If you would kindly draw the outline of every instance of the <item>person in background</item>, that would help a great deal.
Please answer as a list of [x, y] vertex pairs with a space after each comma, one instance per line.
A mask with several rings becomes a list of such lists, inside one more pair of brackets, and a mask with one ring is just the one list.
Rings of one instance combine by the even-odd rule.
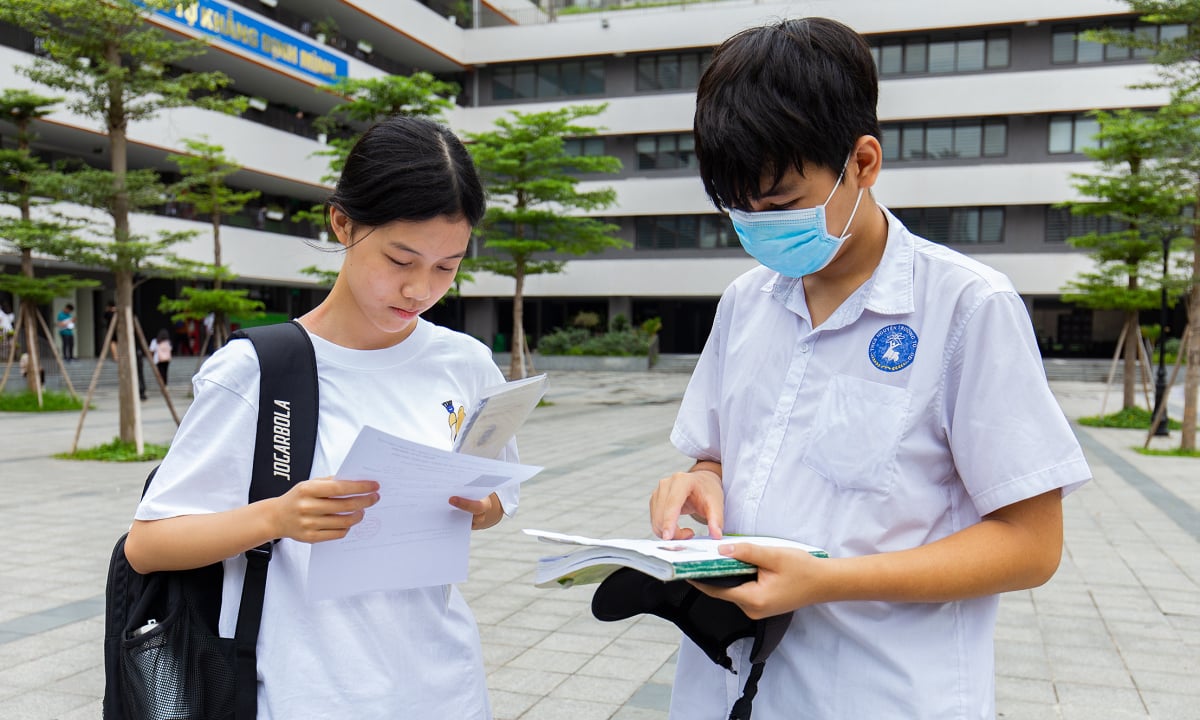
[[[106, 335], [116, 316], [116, 306], [115, 302], [110, 300], [106, 304], [103, 314], [103, 319], [102, 338]], [[118, 349], [117, 336], [115, 330], [109, 344], [109, 350], [111, 359], [115, 362], [118, 357]]]
[[168, 370], [172, 357], [172, 344], [169, 330], [162, 328], [158, 333], [156, 337], [150, 342], [148, 347], [150, 354], [161, 377], [164, 384], [168, 384]]
[[68, 303], [57, 315], [56, 322], [62, 345], [62, 353], [64, 361], [70, 361], [74, 359], [75, 337], [75, 317], [73, 304]]
[[0, 341], [5, 340], [15, 332], [14, 328], [15, 316], [7, 303], [0, 303]]
[[[664, 540], [688, 537], [679, 516], [692, 514], [716, 538], [726, 533], [785, 537], [827, 549], [830, 558], [740, 543], [731, 536], [722, 553], [758, 567], [755, 580], [731, 589], [696, 583], [704, 593], [736, 603], [752, 619], [794, 612], [789, 629], [763, 670], [754, 704], [755, 718], [981, 720], [995, 717], [994, 629], [1000, 593], [1039, 586], [1055, 574], [1063, 549], [1062, 498], [1091, 477], [1084, 455], [1047, 382], [1027, 309], [1009, 279], [988, 266], [913, 234], [871, 195], [882, 170], [877, 73], [869, 43], [855, 31], [831, 19], [806, 17], [740, 31], [717, 48], [698, 85], [694, 132], [701, 179], [713, 204], [728, 213], [743, 248], [761, 264], [733, 281], [720, 299], [713, 327], [685, 394], [670, 439], [694, 464], [661, 481], [651, 497], [651, 526]], [[679, 652], [669, 716], [676, 720], [726, 719], [748, 667], [749, 643], [736, 652], [732, 676], [685, 638]]]

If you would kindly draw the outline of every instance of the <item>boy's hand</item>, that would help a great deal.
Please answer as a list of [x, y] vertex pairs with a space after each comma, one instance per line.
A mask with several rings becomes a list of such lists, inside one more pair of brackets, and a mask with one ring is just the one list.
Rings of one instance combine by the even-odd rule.
[[351, 527], [362, 520], [365, 509], [379, 501], [379, 483], [374, 481], [335, 480], [331, 478], [308, 479], [297, 484], [285, 494], [271, 500], [273, 511], [273, 525], [276, 530], [275, 537], [292, 539], [303, 542], [312, 543], [343, 538]]
[[691, 528], [678, 528], [678, 518], [684, 514], [691, 514], [697, 521], [707, 523], [709, 535], [717, 539], [722, 537], [724, 495], [720, 476], [714, 470], [701, 470], [675, 473], [660, 481], [650, 500], [650, 516], [653, 532], [663, 539], [688, 539], [695, 535]]
[[834, 561], [816, 558], [803, 550], [759, 546], [746, 542], [720, 545], [721, 554], [758, 566], [757, 580], [734, 587], [724, 588], [701, 582], [691, 582], [693, 586], [711, 597], [734, 602], [753, 620], [781, 614], [827, 600], [820, 595], [824, 570], [832, 569]]
[[503, 508], [497, 494], [495, 493], [482, 500], [473, 500], [456, 496], [450, 498], [449, 503], [454, 507], [472, 514], [472, 530], [479, 530], [488, 528], [498, 523], [503, 515]]

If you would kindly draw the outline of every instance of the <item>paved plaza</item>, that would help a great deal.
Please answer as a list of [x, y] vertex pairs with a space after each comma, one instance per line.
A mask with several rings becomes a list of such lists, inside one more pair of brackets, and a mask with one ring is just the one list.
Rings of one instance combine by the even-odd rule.
[[[548, 591], [532, 587], [533, 567], [545, 548], [520, 532], [531, 527], [595, 536], [646, 536], [648, 495], [657, 479], [688, 464], [666, 440], [687, 377], [686, 373], [556, 373], [551, 376], [547, 407], [537, 409], [519, 435], [523, 461], [546, 468], [525, 486], [518, 516], [472, 538], [471, 579], [461, 587], [480, 623], [494, 711], [497, 720], [661, 720], [666, 717], [678, 633], [657, 617], [603, 624], [589, 615], [590, 587]], [[1066, 545], [1062, 566], [1054, 579], [1041, 588], [1003, 596], [997, 633], [998, 716], [1010, 720], [1200, 719], [1200, 460], [1139, 455], [1130, 448], [1143, 442], [1143, 432], [1076, 427], [1096, 478], [1065, 502]], [[49, 456], [69, 449], [79, 415], [72, 413], [36, 416], [0, 412], [0, 507], [6, 542], [0, 577], [0, 720], [99, 718], [103, 682], [101, 638], [105, 573], [112, 544], [130, 522], [144, 478], [152, 465], [62, 461]], [[1055, 382], [1056, 394], [1070, 418], [1098, 414], [1104, 387], [1101, 383]], [[114, 391], [104, 389], [84, 425], [81, 447], [107, 442], [116, 432]], [[163, 401], [144, 402], [146, 440], [168, 442], [175, 428]], [[171, 388], [178, 407], [187, 405], [187, 386]], [[1154, 438], [1154, 447], [1178, 445], [1177, 432], [1170, 439]], [[1108, 398], [1110, 413], [1120, 394]]]

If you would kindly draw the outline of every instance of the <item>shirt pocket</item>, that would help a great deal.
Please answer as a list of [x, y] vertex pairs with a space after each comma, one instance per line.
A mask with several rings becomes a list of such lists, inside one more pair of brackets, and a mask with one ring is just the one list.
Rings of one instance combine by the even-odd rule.
[[801, 460], [809, 467], [843, 490], [867, 491], [886, 495], [890, 493], [894, 478], [892, 462], [895, 458], [909, 408], [911, 394], [908, 389], [869, 381], [845, 375], [834, 375], [823, 396], [814, 423], [812, 438]]

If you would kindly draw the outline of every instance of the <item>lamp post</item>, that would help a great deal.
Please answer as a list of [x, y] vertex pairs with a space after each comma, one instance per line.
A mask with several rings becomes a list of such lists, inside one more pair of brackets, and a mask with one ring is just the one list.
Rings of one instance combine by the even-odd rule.
[[1158, 339], [1159, 360], [1156, 374], [1154, 411], [1153, 418], [1160, 418], [1153, 429], [1153, 435], [1163, 437], [1169, 436], [1169, 423], [1165, 405], [1166, 401], [1166, 385], [1165, 348], [1168, 318], [1167, 289], [1169, 267], [1170, 233], [1163, 233], [1163, 257], [1162, 278], [1160, 302], [1160, 327]]

